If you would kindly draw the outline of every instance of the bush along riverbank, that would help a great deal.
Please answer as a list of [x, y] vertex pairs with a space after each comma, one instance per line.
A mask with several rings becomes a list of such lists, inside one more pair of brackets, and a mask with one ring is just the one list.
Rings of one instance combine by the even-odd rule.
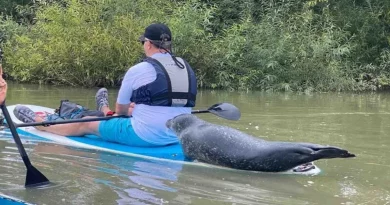
[[143, 59], [141, 44], [136, 41], [145, 27], [152, 22], [163, 22], [169, 25], [173, 33], [175, 53], [187, 59], [197, 72], [198, 84], [200, 88], [247, 89], [274, 91], [349, 91], [382, 90], [390, 87], [390, 2], [381, 0], [351, 2], [346, 0], [293, 0], [283, 1], [267, 0], [259, 2], [252, 0], [225, 0], [216, 2], [205, 0], [168, 1], [156, 0], [110, 0], [106, 1], [90, 0], [57, 0], [22, 3], [10, 0], [14, 4], [3, 5], [0, 32], [1, 45], [5, 52], [4, 66], [8, 75], [19, 82], [62, 84], [76, 86], [114, 86], [119, 84], [121, 78], [129, 67]]

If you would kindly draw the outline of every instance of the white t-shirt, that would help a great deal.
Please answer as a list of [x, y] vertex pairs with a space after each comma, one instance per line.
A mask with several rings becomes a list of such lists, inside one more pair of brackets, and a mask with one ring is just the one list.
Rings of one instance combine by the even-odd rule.
[[[141, 104], [136, 104], [130, 119], [135, 132], [139, 137], [147, 142], [158, 145], [164, 145], [178, 142], [177, 136], [170, 130], [166, 126], [166, 121], [173, 118], [178, 115], [186, 113], [187, 114], [191, 113], [191, 107], [178, 107], [156, 106], [152, 106]], [[150, 63], [142, 62], [130, 68], [127, 72], [123, 80], [118, 94], [117, 101], [118, 104], [129, 104], [132, 92], [140, 87], [150, 83], [156, 80], [157, 76], [155, 69]], [[157, 57], [160, 55], [170, 55], [168, 54], [156, 53], [150, 57]]]

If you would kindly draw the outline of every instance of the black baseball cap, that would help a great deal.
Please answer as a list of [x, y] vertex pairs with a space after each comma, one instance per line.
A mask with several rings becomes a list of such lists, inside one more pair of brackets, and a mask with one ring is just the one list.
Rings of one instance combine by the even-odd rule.
[[171, 41], [172, 35], [170, 29], [164, 24], [158, 23], [154, 23], [156, 24], [152, 24], [147, 27], [146, 28], [144, 34], [140, 36], [139, 41], [145, 41], [146, 39], [149, 40], [156, 41], [169, 42]]

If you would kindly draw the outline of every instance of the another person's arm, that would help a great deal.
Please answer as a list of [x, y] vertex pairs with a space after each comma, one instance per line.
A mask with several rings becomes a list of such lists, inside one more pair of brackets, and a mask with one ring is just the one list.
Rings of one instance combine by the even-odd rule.
[[2, 74], [3, 74], [2, 70], [2, 66], [0, 63], [0, 104], [1, 104], [5, 101], [7, 90], [7, 84], [5, 80], [3, 79]]

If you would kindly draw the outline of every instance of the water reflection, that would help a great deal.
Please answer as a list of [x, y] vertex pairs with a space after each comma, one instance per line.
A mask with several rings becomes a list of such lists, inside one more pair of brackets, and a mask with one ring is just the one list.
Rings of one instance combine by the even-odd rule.
[[[252, 172], [233, 170], [229, 169], [217, 170], [213, 167], [185, 166], [179, 176], [179, 180], [180, 184], [191, 184], [185, 192], [191, 196], [195, 195], [202, 199], [202, 201], [211, 201], [217, 199], [226, 203], [247, 204], [310, 204], [319, 200], [328, 200], [332, 204], [339, 204], [345, 201], [342, 199], [335, 199], [326, 193], [321, 193], [312, 186], [312, 181], [315, 177], [302, 176], [298, 175], [288, 175], [268, 173]], [[203, 187], [209, 187], [206, 189]]]
[[[161, 204], [165, 203], [182, 204], [190, 204], [197, 203], [201, 204], [219, 201], [225, 203], [248, 204], [262, 204], [277, 203], [300, 204], [312, 201], [306, 195], [313, 195], [313, 201], [318, 200], [320, 194], [324, 199], [329, 196], [314, 189], [309, 182], [311, 177], [291, 175], [270, 174], [255, 172], [249, 172], [205, 166], [191, 165], [162, 161], [137, 158], [58, 145], [43, 143], [39, 143], [32, 147], [30, 152], [35, 154], [33, 160], [44, 174], [49, 173], [48, 177], [55, 184], [43, 189], [30, 189], [26, 190], [20, 185], [12, 190], [3, 186], [1, 190], [13, 193], [17, 192], [22, 195], [23, 199], [37, 203], [78, 204], [88, 201], [92, 204], [110, 204], [114, 201], [118, 204]], [[340, 204], [344, 200], [336, 199], [330, 201]], [[18, 177], [23, 179], [24, 173], [19, 171]], [[2, 175], [2, 179], [14, 177]], [[14, 157], [19, 158], [15, 152]], [[22, 170], [23, 166], [17, 168]], [[10, 180], [14, 183], [14, 179]]]
[[[89, 150], [79, 149], [57, 145], [55, 146], [42, 146], [38, 144], [35, 148], [36, 153], [37, 152], [53, 155], [45, 159], [60, 158], [67, 158], [66, 163], [72, 162], [72, 167], [67, 174], [73, 176], [70, 178], [77, 178], [81, 177], [88, 180], [89, 186], [98, 187], [102, 189], [109, 189], [120, 198], [115, 200], [120, 204], [127, 203], [132, 203], [136, 201], [156, 204], [160, 204], [162, 199], [155, 196], [155, 192], [161, 190], [171, 192], [178, 191], [170, 185], [177, 181], [177, 174], [182, 168], [183, 164], [164, 161], [156, 161], [119, 155], [100, 152], [92, 152]], [[75, 169], [80, 169], [82, 175], [78, 172], [71, 172]]]

